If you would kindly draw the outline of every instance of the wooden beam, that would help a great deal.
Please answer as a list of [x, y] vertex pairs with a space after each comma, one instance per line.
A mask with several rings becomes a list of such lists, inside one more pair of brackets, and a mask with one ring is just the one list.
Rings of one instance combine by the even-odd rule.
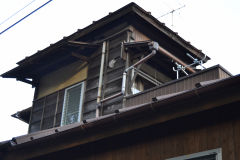
[[101, 46], [99, 45], [94, 43], [90, 43], [78, 41], [68, 41], [69, 44], [72, 45], [82, 46], [91, 48], [95, 48]]
[[25, 78], [17, 78], [17, 81], [21, 81], [32, 85], [35, 86], [33, 80], [31, 81]]
[[80, 59], [81, 60], [89, 62], [89, 58], [85, 56], [79, 54], [75, 52], [72, 52], [71, 55], [75, 57]]

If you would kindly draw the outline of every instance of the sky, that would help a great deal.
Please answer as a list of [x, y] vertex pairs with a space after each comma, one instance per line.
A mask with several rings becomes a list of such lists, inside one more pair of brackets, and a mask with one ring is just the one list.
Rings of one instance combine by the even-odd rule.
[[[212, 59], [204, 66], [209, 67], [218, 64], [220, 64], [230, 72], [235, 75], [240, 73], [239, 66], [239, 60], [240, 14], [240, 0], [134, 0], [139, 5], [169, 27], [194, 46], [201, 50]], [[64, 37], [69, 35], [99, 19], [133, 1], [125, 0], [103, 0], [99, 1], [95, 0], [82, 1], [78, 0], [53, 0], [47, 5], [4, 33], [0, 35], [0, 74], [1, 74], [17, 66], [16, 63], [24, 58], [33, 54], [47, 47], [51, 44], [56, 42]], [[21, 135], [27, 134], [28, 126], [26, 123], [11, 117], [12, 114], [22, 110], [31, 106], [34, 92], [34, 88], [29, 85], [14, 79], [8, 79], [0, 78], [0, 124], [1, 128], [0, 133], [0, 141], [8, 140]], [[49, 0], [0, 0], [0, 32], [2, 31], [29, 13], [48, 1]], [[181, 9], [174, 12], [173, 19], [171, 14], [161, 17], [163, 15], [182, 6], [186, 6]], [[22, 8], [28, 4], [29, 5], [12, 17], [11, 16]], [[11, 18], [6, 21], [10, 16]]]

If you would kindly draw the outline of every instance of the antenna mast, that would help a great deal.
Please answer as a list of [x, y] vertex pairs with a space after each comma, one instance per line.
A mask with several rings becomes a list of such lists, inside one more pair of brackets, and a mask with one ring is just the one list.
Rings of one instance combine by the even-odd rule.
[[171, 10], [171, 11], [164, 14], [159, 17], [160, 18], [165, 16], [169, 14], [171, 14], [172, 18], [172, 25], [171, 25], [173, 28], [173, 16], [174, 12], [181, 9], [185, 7], [185, 5], [182, 6], [176, 9]]

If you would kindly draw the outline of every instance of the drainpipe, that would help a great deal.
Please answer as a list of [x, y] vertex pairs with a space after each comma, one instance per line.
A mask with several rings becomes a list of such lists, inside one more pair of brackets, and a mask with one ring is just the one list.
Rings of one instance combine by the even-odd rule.
[[122, 88], [122, 92], [123, 96], [125, 94], [126, 84], [126, 76], [128, 71], [135, 68], [137, 66], [145, 62], [156, 54], [157, 49], [158, 51], [159, 45], [157, 42], [152, 42], [150, 48], [152, 51], [151, 53], [137, 62], [131, 66], [125, 69], [124, 73], [123, 73]]
[[[99, 80], [98, 87], [97, 102], [98, 105], [101, 104], [101, 100], [102, 86], [103, 77], [104, 63], [106, 51], [106, 41], [103, 42], [102, 51], [101, 64], [100, 69]], [[97, 108], [96, 111], [96, 117], [99, 117], [99, 108]]]

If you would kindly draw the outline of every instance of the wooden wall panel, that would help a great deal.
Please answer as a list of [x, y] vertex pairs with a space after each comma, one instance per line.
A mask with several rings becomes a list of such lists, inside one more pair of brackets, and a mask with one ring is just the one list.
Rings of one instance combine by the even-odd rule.
[[227, 78], [231, 76], [228, 72], [225, 71], [221, 68], [219, 68], [219, 77], [221, 77], [221, 79]]
[[[111, 60], [116, 60], [116, 61], [113, 68], [108, 67], [110, 66], [105, 67], [104, 84], [104, 90], [103, 88], [104, 93], [102, 98], [106, 98], [115, 94], [121, 92], [122, 80], [122, 76], [124, 71], [125, 65], [125, 61], [121, 59], [121, 43], [127, 40], [127, 32], [124, 32], [115, 38], [110, 40], [109, 41], [109, 47], [108, 45], [109, 50], [107, 58], [107, 63], [108, 65]], [[104, 103], [101, 112], [102, 115], [110, 114], [114, 112], [116, 110], [122, 108], [122, 98], [121, 96], [119, 100], [116, 99], [120, 97], [118, 97], [108, 102]]]
[[[121, 91], [122, 76], [125, 65], [125, 61], [124, 61], [120, 58], [121, 54], [121, 44], [127, 37], [127, 32], [123, 32], [123, 33], [116, 36], [112, 38], [107, 41], [107, 48], [105, 60], [104, 73], [103, 80], [102, 95], [102, 99]], [[84, 104], [83, 113], [83, 119], [86, 119], [93, 118], [97, 115], [93, 114], [96, 112], [97, 102], [97, 98], [98, 86], [100, 67], [101, 57], [101, 53], [96, 53], [96, 56], [93, 56], [93, 58], [90, 62], [88, 67], [89, 67], [86, 87]], [[114, 112], [117, 109], [121, 108], [121, 103], [118, 101], [113, 104], [113, 103], [108, 106], [104, 106], [102, 112], [100, 113], [107, 114]], [[115, 58], [116, 62], [113, 68], [108, 67], [109, 62]], [[105, 111], [106, 107], [107, 108], [109, 109]], [[111, 111], [108, 110], [111, 108]]]
[[238, 119], [236, 119], [233, 124], [233, 131], [234, 147], [235, 159], [240, 159], [240, 120]]
[[98, 87], [99, 75], [101, 60], [101, 52], [102, 51], [98, 50], [90, 61], [88, 67], [89, 68], [88, 72], [88, 76], [86, 82], [86, 86], [84, 98], [83, 110], [82, 115], [82, 119], [84, 120], [97, 117], [96, 116], [97, 97]]
[[84, 113], [83, 112], [83, 116], [82, 120], [86, 120], [89, 119], [97, 117], [96, 116], [96, 110], [92, 111]]
[[[222, 152], [223, 156], [223, 160], [227, 159], [230, 160], [235, 160], [234, 142], [233, 135], [233, 127], [232, 123], [223, 123], [221, 126], [221, 130], [219, 130], [219, 135], [218, 135], [220, 143], [220, 145], [223, 149]], [[211, 142], [211, 146], [213, 144], [212, 140]]]
[[[169, 121], [165, 123], [147, 127], [143, 129], [139, 129], [126, 134], [119, 135], [88, 144], [64, 151], [61, 151], [45, 157], [40, 157], [43, 159], [50, 159], [52, 160], [60, 158], [69, 158], [73, 160], [78, 160], [82, 159], [89, 160], [95, 159], [102, 160], [119, 160], [123, 159], [132, 160], [164, 160], [184, 155], [187, 155], [204, 151], [220, 148], [222, 149], [222, 160], [235, 160], [239, 159], [240, 152], [239, 148], [240, 144], [239, 137], [240, 129], [240, 121], [238, 115], [240, 111], [237, 104], [233, 104], [236, 106], [232, 106], [223, 113], [223, 108], [215, 109], [194, 114], [194, 115], [184, 117]], [[140, 123], [145, 120], [143, 119], [138, 121]]]
[[145, 35], [136, 29], [137, 28], [132, 27], [132, 32], [133, 30], [132, 37], [135, 41], [146, 41], [151, 39]]
[[195, 84], [200, 82], [212, 80], [217, 79], [221, 79], [224, 77], [220, 77], [219, 73], [219, 69], [218, 67], [214, 67], [214, 68], [207, 70], [204, 72], [203, 73], [188, 77], [183, 77], [175, 82], [173, 81], [164, 84], [151, 89], [147, 90], [142, 94], [138, 94], [131, 96], [130, 95], [127, 99], [126, 106], [131, 106], [138, 105], [142, 103], [146, 103], [152, 101], [152, 98], [158, 96], [169, 94], [192, 89], [196, 87]]
[[94, 99], [94, 100], [86, 102], [85, 101], [84, 107], [83, 114], [94, 111], [96, 111], [96, 99]]

